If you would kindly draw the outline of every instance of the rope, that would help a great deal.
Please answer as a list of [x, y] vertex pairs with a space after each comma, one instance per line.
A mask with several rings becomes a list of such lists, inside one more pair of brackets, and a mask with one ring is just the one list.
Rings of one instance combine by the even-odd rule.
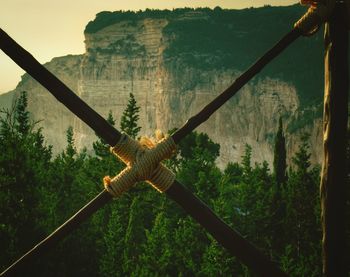
[[170, 157], [175, 151], [176, 145], [171, 136], [166, 137], [154, 142], [152, 140], [144, 138], [139, 142], [132, 139], [126, 134], [122, 134], [121, 138], [115, 146], [111, 148], [112, 153], [122, 160], [127, 166], [125, 169], [112, 179], [108, 175], [104, 179], [104, 185], [106, 190], [114, 197], [118, 197], [127, 190], [135, 183], [141, 181], [145, 181], [151, 185], [160, 192], [165, 192], [173, 183], [175, 179], [175, 175], [170, 170], [160, 163], [163, 160]]
[[308, 10], [294, 25], [294, 27], [300, 29], [303, 35], [308, 36], [312, 35], [318, 31], [319, 27], [323, 22], [327, 21], [332, 12], [335, 5], [335, 0], [302, 0], [299, 2], [303, 5], [308, 5], [310, 6]]

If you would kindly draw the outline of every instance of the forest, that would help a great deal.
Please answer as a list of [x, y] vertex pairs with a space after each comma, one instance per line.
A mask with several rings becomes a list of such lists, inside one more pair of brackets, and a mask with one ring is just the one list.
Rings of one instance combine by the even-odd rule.
[[[227, 223], [260, 249], [291, 276], [321, 276], [321, 234], [319, 193], [320, 165], [311, 165], [310, 160], [308, 134], [304, 135], [298, 151], [292, 159], [291, 164], [287, 164], [285, 138], [282, 119], [276, 129], [273, 166], [266, 163], [252, 163], [251, 156], [254, 150], [247, 144], [241, 160], [229, 162], [224, 169], [220, 169], [214, 164], [220, 153], [220, 145], [212, 141], [206, 134], [193, 132], [179, 144], [177, 155], [164, 163], [175, 172], [178, 180], [207, 204]], [[27, 270], [27, 276], [256, 276], [250, 270], [231, 256], [198, 224], [173, 202], [144, 183], [140, 183], [122, 196], [100, 210], [79, 228]], [[103, 189], [102, 180], [105, 175], [114, 176], [125, 166], [110, 153], [107, 143], [97, 137], [92, 147], [94, 153], [84, 150], [78, 152], [75, 146], [73, 128], [66, 130], [67, 147], [57, 155], [53, 155], [52, 148], [46, 141], [37, 123], [32, 121], [27, 108], [27, 93], [22, 92], [10, 110], [3, 110], [0, 119], [0, 242], [2, 249], [0, 256], [1, 271], [54, 230]], [[131, 93], [119, 125], [110, 112], [107, 119], [110, 124], [114, 125], [134, 138], [140, 138], [141, 128], [138, 123], [140, 109]], [[347, 202], [347, 212], [350, 217], [350, 203]]]

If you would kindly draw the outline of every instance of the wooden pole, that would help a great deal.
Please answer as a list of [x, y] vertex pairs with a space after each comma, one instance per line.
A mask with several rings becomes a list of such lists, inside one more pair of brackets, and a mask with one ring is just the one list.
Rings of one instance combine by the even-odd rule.
[[31, 54], [13, 40], [5, 31], [0, 28], [0, 49], [14, 61], [18, 65], [28, 73], [44, 87], [60, 102], [83, 121], [108, 143], [112, 146], [116, 145], [121, 135], [119, 131], [109, 124], [106, 120], [83, 101], [70, 89], [54, 75], [37, 61]]
[[[200, 223], [211, 234], [234, 256], [254, 270], [261, 276], [288, 276], [256, 248], [214, 214], [212, 210], [175, 180], [173, 185], [167, 190], [166, 194], [184, 208], [184, 210]], [[0, 48], [21, 67], [52, 93], [55, 97], [93, 129], [112, 146], [116, 144], [120, 136], [119, 131], [110, 126], [105, 120], [78, 97], [56, 77], [45, 68], [0, 28]], [[172, 136], [177, 144], [184, 137], [203, 122], [229, 99], [267, 64], [293, 42], [301, 34], [295, 29], [290, 32], [242, 75], [226, 90], [212, 102], [207, 105], [199, 114], [191, 119]], [[17, 272], [21, 272], [32, 259], [38, 257], [75, 229], [96, 210], [106, 204], [111, 198], [106, 191], [102, 191], [99, 195], [53, 233], [28, 252], [1, 274], [1, 276], [11, 276]]]
[[348, 110], [348, 99], [349, 83], [348, 76], [349, 72], [348, 59], [348, 32], [345, 20], [347, 15], [345, 15], [346, 9], [344, 3], [337, 3], [334, 12], [325, 28], [325, 88], [324, 101], [323, 138], [324, 156], [320, 187], [321, 197], [321, 217], [323, 233], [322, 248], [323, 246], [323, 275], [327, 277], [347, 277], [345, 259], [346, 244], [345, 221], [345, 214], [346, 192], [346, 137]]
[[266, 277], [276, 277], [278, 276], [285, 277], [289, 276], [279, 268], [278, 264], [272, 261], [253, 245], [245, 239], [236, 231], [224, 222], [204, 203], [194, 195], [191, 192], [176, 181], [167, 191], [167, 196], [174, 200], [179, 205], [209, 233], [219, 242], [219, 244], [226, 248], [227, 251], [250, 269], [257, 273], [257, 276]]
[[105, 204], [109, 203], [112, 197], [106, 190], [104, 190], [82, 208], [68, 220], [43, 240], [17, 260], [4, 271], [0, 275], [1, 276], [26, 276], [26, 269], [27, 265], [34, 261], [35, 259], [39, 259], [44, 253], [54, 247], [56, 244], [67, 236], [82, 223], [94, 213], [99, 209], [103, 207]]
[[173, 140], [177, 143], [197, 127], [204, 122], [209, 119], [210, 116], [223, 105], [232, 97], [246, 84], [264, 68], [270, 62], [275, 58], [293, 42], [299, 37], [301, 36], [300, 30], [296, 28], [288, 33], [270, 49], [261, 57], [247, 70], [240, 76], [224, 91], [208, 104], [199, 112], [188, 120], [184, 125], [173, 134]]

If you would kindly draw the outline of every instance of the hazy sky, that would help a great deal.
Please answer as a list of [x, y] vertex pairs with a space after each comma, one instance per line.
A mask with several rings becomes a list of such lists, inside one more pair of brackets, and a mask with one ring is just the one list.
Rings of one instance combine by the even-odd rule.
[[[0, 0], [0, 27], [27, 50], [37, 59], [42, 63], [48, 62], [54, 57], [70, 54], [82, 54], [84, 51], [84, 42], [83, 31], [87, 23], [95, 18], [96, 13], [105, 10], [113, 11], [118, 10], [143, 10], [147, 8], [160, 9], [170, 9], [180, 7], [208, 7], [213, 8], [217, 6], [224, 8], [240, 9], [247, 7], [255, 7], [262, 6], [266, 4], [273, 5], [289, 5], [297, 3], [299, 0], [61, 0], [57, 1], [41, 0]], [[0, 94], [8, 91], [14, 89], [24, 71], [20, 68], [0, 50]]]

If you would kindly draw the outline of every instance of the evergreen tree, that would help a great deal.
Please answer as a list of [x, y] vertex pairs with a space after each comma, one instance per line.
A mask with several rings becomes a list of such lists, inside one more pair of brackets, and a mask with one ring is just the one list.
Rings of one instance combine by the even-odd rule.
[[[27, 94], [23, 91], [17, 100], [13, 109], [7, 111], [3, 111], [4, 116], [0, 117], [0, 147], [1, 151], [0, 160], [0, 238], [2, 249], [0, 256], [1, 266], [7, 265], [16, 258], [17, 258], [35, 244], [43, 234], [41, 219], [45, 215], [40, 208], [41, 204], [41, 190], [49, 185], [49, 179], [46, 174], [50, 168], [51, 148], [46, 146], [40, 128], [34, 131], [35, 124], [30, 122], [29, 113], [27, 110]], [[26, 273], [29, 275], [35, 271], [36, 264], [28, 268]]]
[[237, 207], [233, 203], [233, 199], [235, 199], [236, 191], [238, 187], [242, 180], [243, 173], [243, 169], [239, 163], [230, 163], [226, 167], [219, 183], [219, 195], [218, 199], [216, 199], [214, 207], [216, 212], [220, 215], [222, 219], [229, 223], [232, 223], [233, 216], [236, 212]]
[[285, 251], [281, 258], [283, 262], [283, 266], [291, 276], [320, 276], [321, 262], [321, 235], [320, 218], [319, 197], [320, 167], [311, 168], [308, 135], [304, 135], [298, 151], [293, 158], [294, 168], [290, 170], [288, 181], [284, 189], [283, 196], [286, 206], [286, 212], [284, 228], [284, 232], [289, 234], [284, 243], [285, 247]]
[[276, 135], [274, 147], [274, 157], [273, 164], [274, 174], [275, 180], [278, 186], [286, 182], [286, 167], [287, 169], [286, 160], [286, 152], [285, 137], [283, 131], [282, 119], [280, 116], [279, 122], [279, 126], [278, 131]]
[[135, 269], [134, 274], [136, 276], [175, 276], [177, 272], [176, 266], [173, 261], [175, 253], [173, 243], [173, 227], [170, 220], [164, 212], [160, 212], [156, 217], [153, 226], [151, 230], [146, 230], [146, 236], [147, 240], [143, 248], [143, 252], [141, 256], [139, 266]]
[[200, 276], [243, 276], [242, 274], [243, 270], [242, 265], [241, 266], [234, 257], [214, 239], [210, 236], [210, 245], [208, 246], [203, 254], [200, 273]]
[[17, 132], [23, 136], [27, 135], [30, 129], [30, 124], [29, 113], [27, 110], [28, 101], [27, 96], [27, 92], [23, 91], [19, 96], [17, 100], [15, 111], [15, 116], [16, 128]]
[[243, 176], [244, 176], [248, 177], [250, 174], [252, 170], [251, 161], [252, 152], [252, 148], [249, 144], [245, 144], [245, 151], [243, 157], [242, 155], [242, 160]]
[[232, 202], [235, 208], [233, 221], [238, 225], [239, 230], [253, 241], [258, 243], [263, 249], [268, 244], [266, 240], [260, 240], [259, 238], [265, 234], [268, 223], [267, 224], [267, 219], [269, 216], [270, 202], [271, 178], [267, 164], [265, 162], [261, 165], [256, 163], [254, 168], [251, 165], [251, 160], [252, 148], [247, 144], [245, 154], [242, 158], [242, 165], [243, 173], [241, 181], [236, 185]]
[[[69, 127], [66, 132], [67, 145], [65, 149], [52, 161], [53, 167], [50, 173], [50, 178], [52, 181], [52, 190], [48, 196], [51, 202], [46, 204], [54, 213], [54, 221], [50, 227], [49, 233], [55, 228], [63, 223], [79, 209], [87, 203], [96, 193], [94, 180], [89, 180], [85, 171], [89, 171], [87, 160], [88, 160], [85, 150], [78, 152], [75, 145], [73, 128]], [[67, 276], [78, 276], [97, 275], [98, 271], [98, 254], [99, 247], [95, 244], [100, 242], [99, 228], [93, 225], [94, 221], [88, 221], [83, 223], [81, 227], [76, 230], [61, 243], [57, 246], [56, 251], [50, 254], [50, 261], [54, 261], [47, 264], [44, 275], [50, 275], [50, 272], [60, 272], [56, 275]]]
[[[271, 239], [269, 232], [269, 224], [271, 197], [270, 198], [272, 180], [267, 163], [257, 164], [253, 167], [251, 164], [252, 148], [246, 144], [245, 154], [243, 155], [241, 164], [229, 164], [225, 171], [220, 183], [220, 192], [219, 197], [215, 203], [215, 209], [223, 218], [227, 222], [241, 233], [249, 240], [268, 253], [270, 249]], [[239, 272], [243, 272], [243, 268]]]
[[[124, 253], [127, 246], [124, 239], [127, 229], [131, 238], [134, 234], [133, 233], [136, 229], [128, 230], [129, 216], [129, 212], [132, 199], [130, 196], [132, 192], [128, 191], [123, 194], [118, 200], [110, 205], [105, 207], [100, 211], [99, 215], [95, 217], [95, 222], [99, 225], [99, 229], [101, 233], [101, 245], [102, 253], [99, 259], [99, 274], [102, 276], [125, 276], [124, 270], [131, 270], [124, 263]], [[93, 147], [96, 157], [91, 157], [88, 161], [88, 166], [89, 170], [85, 172], [88, 178], [95, 180], [95, 183], [100, 184], [103, 177], [107, 175], [113, 176], [119, 173], [125, 166], [121, 161], [110, 152], [110, 146], [101, 137], [99, 140], [93, 143]], [[111, 112], [109, 112], [107, 122], [113, 126], [116, 124]], [[133, 115], [129, 117], [136, 119]], [[127, 115], [126, 110], [124, 113]], [[100, 190], [100, 185], [98, 187]]]
[[120, 125], [121, 130], [123, 131], [131, 137], [135, 139], [139, 133], [141, 129], [138, 125], [140, 107], [138, 106], [134, 96], [131, 92], [129, 96], [128, 104], [122, 115]]
[[180, 156], [181, 156], [179, 163], [179, 170], [177, 176], [179, 180], [190, 188], [193, 189], [196, 194], [205, 201], [211, 201], [218, 195], [218, 184], [220, 179], [221, 171], [215, 166], [215, 161], [219, 155], [220, 146], [212, 141], [207, 134], [194, 132], [187, 136], [180, 142], [179, 147]]
[[200, 272], [201, 266], [202, 256], [209, 244], [209, 240], [204, 230], [191, 218], [189, 216], [185, 216], [178, 219], [177, 227], [174, 231], [174, 238], [173, 236], [174, 244], [173, 252], [174, 258], [173, 262], [174, 262], [178, 271], [177, 276], [196, 276]]
[[69, 126], [66, 132], [67, 145], [66, 148], [65, 152], [63, 154], [64, 157], [68, 159], [73, 159], [77, 152], [76, 148], [74, 144], [74, 135], [72, 126]]
[[[292, 276], [318, 276], [320, 272], [320, 243], [321, 237], [318, 194], [319, 168], [311, 166], [307, 137], [304, 138], [293, 160], [294, 165], [285, 179], [285, 161], [282, 148], [284, 139], [281, 119], [275, 145], [274, 176], [270, 172], [266, 162], [252, 164], [252, 148], [247, 144], [241, 163], [229, 163], [223, 173], [214, 164], [219, 154], [220, 146], [210, 140], [206, 134], [191, 133], [180, 144], [179, 154], [174, 161], [178, 179], [197, 194], [227, 222], [274, 259]], [[237, 261], [181, 209], [144, 185], [135, 188], [98, 212], [87, 222], [58, 245], [55, 251], [27, 271], [28, 275], [43, 276], [223, 276], [250, 276], [251, 272]], [[55, 159], [51, 161], [51, 148], [47, 147], [40, 128], [35, 128], [29, 117], [26, 93], [22, 93], [17, 101], [17, 106], [0, 119], [0, 202], [0, 243], [3, 248], [0, 258], [1, 265], [7, 265], [35, 243], [63, 222], [101, 190], [101, 181], [104, 175], [114, 175], [124, 167], [109, 151], [109, 146], [100, 138], [93, 146], [96, 156], [88, 156], [84, 151], [79, 153], [74, 144], [74, 135], [71, 126], [67, 131], [67, 146]], [[136, 137], [140, 129], [137, 125], [139, 109], [132, 95], [124, 114], [123, 124], [131, 136]], [[276, 213], [280, 200], [285, 206], [282, 214]], [[114, 119], [109, 112], [108, 122], [114, 126]], [[142, 190], [142, 195], [134, 195]]]
[[53, 162], [54, 166], [53, 175], [56, 183], [57, 193], [60, 199], [58, 200], [59, 210], [62, 217], [61, 220], [64, 220], [84, 204], [84, 193], [88, 190], [87, 181], [82, 176], [87, 157], [86, 150], [84, 149], [80, 152], [77, 151], [75, 144], [73, 128], [69, 126], [66, 132], [66, 138], [67, 144], [65, 150], [60, 154], [56, 158]]
[[124, 222], [123, 217], [124, 212], [122, 208], [130, 208], [128, 207], [122, 207], [112, 202], [112, 206], [108, 213], [105, 211], [101, 211], [100, 215], [108, 215], [108, 222], [107, 224], [101, 220], [96, 223], [100, 224], [103, 243], [102, 252], [100, 253], [99, 268], [99, 275], [107, 277], [112, 276], [124, 276], [123, 267], [123, 252], [125, 248], [124, 240], [125, 232], [127, 224]]
[[129, 275], [134, 271], [135, 267], [140, 261], [141, 256], [142, 252], [142, 246], [146, 241], [146, 234], [145, 230], [147, 226], [148, 217], [151, 216], [149, 208], [141, 196], [136, 196], [133, 200], [130, 207], [129, 220], [125, 235], [124, 250], [123, 269], [125, 274]]
[[282, 190], [287, 180], [286, 169], [286, 152], [285, 137], [283, 131], [282, 119], [280, 116], [278, 130], [275, 138], [273, 167], [274, 171], [274, 184], [271, 193], [272, 202], [271, 205], [271, 234], [274, 238], [272, 241], [272, 246], [275, 255], [279, 255], [284, 251], [283, 239], [280, 235], [283, 231], [283, 226], [286, 215], [286, 204], [282, 197]]

